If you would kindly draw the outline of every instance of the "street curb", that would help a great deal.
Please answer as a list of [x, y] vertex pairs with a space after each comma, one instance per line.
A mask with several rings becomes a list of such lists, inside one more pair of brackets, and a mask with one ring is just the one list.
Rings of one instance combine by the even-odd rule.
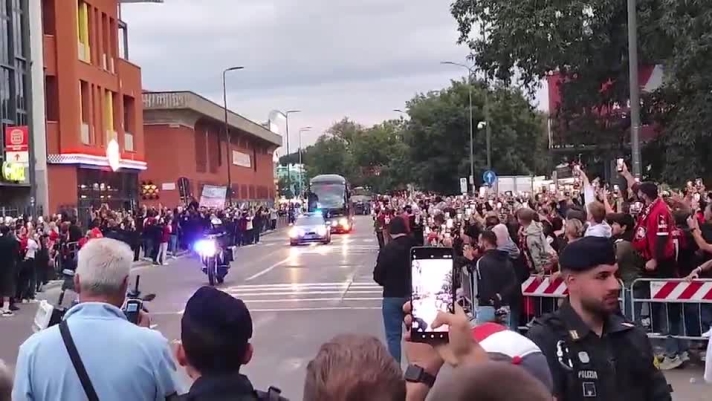
[[[45, 291], [53, 289], [61, 286], [64, 280], [52, 280], [47, 283], [44, 287]], [[133, 263], [131, 270], [143, 267], [152, 265], [153, 263], [141, 260]], [[287, 227], [280, 227], [274, 230], [269, 230], [265, 232], [260, 234], [260, 236], [264, 236], [280, 231]], [[190, 255], [190, 251], [184, 251], [178, 255], [175, 259], [182, 259]]]

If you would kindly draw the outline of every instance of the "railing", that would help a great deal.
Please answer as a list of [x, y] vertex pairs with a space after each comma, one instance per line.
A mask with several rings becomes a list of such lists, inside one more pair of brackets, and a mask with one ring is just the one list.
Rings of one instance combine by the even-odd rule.
[[630, 303], [628, 313], [632, 320], [646, 328], [650, 338], [666, 338], [670, 337], [688, 340], [707, 340], [712, 331], [712, 279], [704, 279], [688, 281], [679, 279], [637, 279], [630, 285]]

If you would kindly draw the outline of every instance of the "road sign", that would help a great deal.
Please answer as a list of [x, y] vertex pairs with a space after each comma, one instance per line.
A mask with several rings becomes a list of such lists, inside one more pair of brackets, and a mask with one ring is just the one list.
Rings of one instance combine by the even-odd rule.
[[25, 165], [29, 165], [29, 151], [6, 151], [6, 160], [13, 163]]
[[460, 189], [462, 194], [467, 194], [468, 190], [467, 179], [463, 177], [464, 178], [460, 178], [459, 183], [460, 181]]
[[484, 183], [490, 186], [496, 181], [497, 177], [494, 171], [490, 170], [488, 170], [483, 173], [483, 179]]
[[5, 140], [5, 150], [9, 152], [27, 152], [29, 147], [29, 131], [27, 126], [19, 126], [15, 127], [6, 127], [4, 134]]

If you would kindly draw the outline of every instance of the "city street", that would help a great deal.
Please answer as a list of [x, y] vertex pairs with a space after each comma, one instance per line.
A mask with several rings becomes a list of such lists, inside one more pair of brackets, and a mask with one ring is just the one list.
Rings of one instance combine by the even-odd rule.
[[[301, 400], [303, 380], [306, 366], [323, 342], [340, 333], [361, 333], [375, 335], [383, 340], [383, 329], [380, 312], [381, 289], [371, 279], [378, 248], [375, 236], [372, 231], [370, 217], [357, 217], [356, 230], [351, 235], [335, 235], [331, 245], [292, 247], [288, 245], [286, 229], [263, 237], [260, 244], [239, 249], [237, 259], [221, 289], [245, 301], [252, 314], [255, 332], [253, 339], [256, 355], [244, 371], [259, 388], [265, 389], [271, 385], [279, 386], [289, 399]], [[157, 293], [157, 299], [148, 305], [157, 328], [169, 339], [179, 339], [180, 314], [187, 300], [196, 289], [207, 283], [207, 277], [200, 272], [198, 259], [185, 258], [171, 261], [168, 266], [140, 266], [134, 268], [133, 275], [140, 275], [142, 293]], [[36, 307], [32, 305], [22, 305], [22, 310], [13, 317], [0, 320], [0, 357], [11, 364], [15, 361], [18, 347], [31, 332], [31, 323]], [[672, 371], [666, 374], [676, 390], [674, 400], [695, 401], [702, 400], [705, 388], [701, 376], [701, 369], [688, 369]], [[58, 288], [46, 291], [43, 295], [53, 302], [57, 300]]]

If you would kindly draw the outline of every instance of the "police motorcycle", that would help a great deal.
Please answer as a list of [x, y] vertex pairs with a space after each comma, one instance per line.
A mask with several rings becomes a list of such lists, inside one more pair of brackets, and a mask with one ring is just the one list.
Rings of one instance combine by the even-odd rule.
[[194, 249], [199, 256], [202, 264], [201, 270], [208, 276], [209, 285], [213, 286], [217, 283], [222, 284], [233, 260], [233, 248], [225, 245], [225, 231], [220, 219], [213, 217], [211, 220], [211, 228], [203, 239], [198, 240], [194, 245]]
[[[76, 299], [67, 307], [63, 306], [64, 297], [67, 290], [74, 291], [74, 278], [75, 274], [74, 270], [68, 269], [64, 269], [62, 273], [64, 277], [63, 282], [56, 307], [46, 300], [42, 300], [38, 305], [38, 309], [33, 320], [32, 328], [33, 332], [37, 332], [61, 323], [65, 315], [69, 309], [80, 302]], [[155, 299], [156, 295], [152, 293], [142, 296], [139, 288], [140, 276], [136, 276], [135, 287], [127, 292], [126, 301], [122, 309], [127, 319], [136, 325], [139, 321], [140, 311], [149, 312], [144, 303], [149, 302]], [[158, 325], [152, 325], [151, 328], [154, 328]]]

